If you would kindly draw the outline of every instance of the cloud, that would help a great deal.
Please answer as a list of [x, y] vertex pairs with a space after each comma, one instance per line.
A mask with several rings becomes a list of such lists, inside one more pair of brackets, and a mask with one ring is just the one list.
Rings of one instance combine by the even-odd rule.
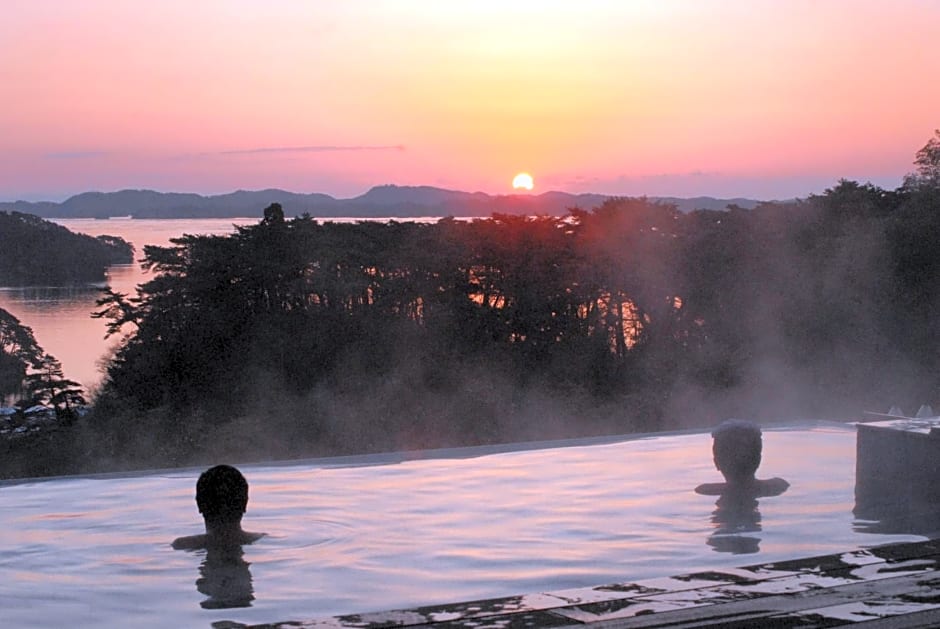
[[404, 145], [374, 145], [376, 146], [362, 145], [341, 146], [335, 145], [316, 145], [314, 146], [280, 147], [269, 147], [223, 151], [219, 152], [220, 155], [240, 155], [259, 154], [282, 153], [309, 153], [332, 152], [359, 151], [405, 151]]
[[[729, 198], [744, 197], [764, 200], [804, 198], [811, 194], [818, 194], [838, 183], [839, 176], [823, 173], [778, 174], [772, 175], [737, 174], [700, 170], [684, 172], [596, 177], [578, 175], [556, 176], [555, 184], [569, 191], [628, 196], [666, 196], [685, 197], [708, 196], [719, 198]], [[901, 177], [862, 173], [855, 175], [850, 173], [846, 178], [862, 182], [869, 182], [891, 190], [901, 184]]]
[[109, 155], [109, 153], [104, 151], [62, 151], [43, 154], [43, 158], [48, 159], [74, 160], [85, 159], [91, 159]]
[[631, 186], [650, 184], [657, 185], [661, 183], [674, 184], [672, 183], [700, 180], [719, 180], [728, 177], [722, 173], [699, 170], [694, 170], [689, 172], [659, 173], [639, 175], [619, 175], [607, 178], [597, 177], [590, 177], [577, 175], [568, 179], [565, 184], [574, 186], [579, 185]]

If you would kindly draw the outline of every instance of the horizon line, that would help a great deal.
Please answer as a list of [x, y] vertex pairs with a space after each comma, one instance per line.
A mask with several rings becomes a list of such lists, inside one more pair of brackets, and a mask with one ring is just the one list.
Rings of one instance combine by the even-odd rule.
[[471, 191], [427, 185], [377, 184], [369, 188], [364, 192], [350, 197], [338, 197], [328, 193], [316, 191], [304, 192], [275, 187], [251, 189], [240, 188], [223, 192], [206, 193], [189, 191], [129, 187], [107, 190], [97, 190], [93, 189], [65, 195], [48, 195], [44, 198], [31, 194], [25, 196], [33, 198], [0, 199], [0, 203], [5, 204], [25, 203], [30, 204], [52, 204], [59, 205], [73, 198], [85, 195], [107, 195], [125, 192], [150, 192], [162, 195], [193, 195], [204, 198], [210, 198], [243, 193], [257, 193], [273, 191], [302, 196], [322, 195], [338, 201], [348, 201], [357, 199], [378, 188], [431, 189], [443, 192], [451, 192], [470, 195], [483, 194], [490, 197], [529, 197], [536, 198], [551, 194], [560, 194], [574, 197], [593, 196], [609, 198], [696, 199], [700, 198], [722, 200], [744, 200], [760, 202], [781, 202], [802, 199], [817, 193], [811, 192], [803, 196], [772, 198], [753, 197], [742, 195], [724, 196], [709, 194], [680, 195], [676, 194], [636, 194], [593, 192], [572, 192], [554, 189], [541, 192], [527, 191], [517, 191], [502, 193], [491, 193], [479, 190]]

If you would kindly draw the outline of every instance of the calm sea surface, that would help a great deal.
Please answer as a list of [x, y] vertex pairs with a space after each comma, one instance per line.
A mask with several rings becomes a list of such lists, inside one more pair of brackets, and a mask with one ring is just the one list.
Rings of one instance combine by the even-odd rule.
[[0, 483], [0, 627], [204, 627], [224, 619], [250, 624], [392, 609], [591, 586], [838, 552], [895, 541], [924, 539], [914, 535], [875, 534], [853, 517], [855, 442], [854, 427], [808, 424], [790, 429], [765, 431], [762, 476], [780, 476], [792, 483], [788, 492], [732, 514], [716, 509], [715, 498], [694, 494], [696, 484], [720, 480], [711, 463], [711, 437], [704, 433], [544, 445], [540, 449], [500, 452], [493, 448], [421, 453], [410, 461], [395, 456], [243, 466], [251, 487], [245, 529], [269, 533], [236, 558], [212, 558], [203, 551], [173, 551], [169, 544], [174, 537], [202, 532], [193, 496], [198, 470], [177, 470], [120, 477], [60, 478], [38, 482]]
[[[101, 363], [117, 343], [117, 339], [104, 340], [105, 322], [90, 317], [100, 292], [97, 287], [0, 287], [0, 308], [6, 309], [32, 329], [37, 340], [44, 349], [61, 361], [66, 376], [83, 384], [88, 391], [93, 390], [102, 379]], [[95, 236], [107, 234], [121, 237], [136, 246], [138, 259], [143, 256], [143, 245], [168, 245], [171, 238], [189, 234], [200, 235], [233, 233], [236, 225], [256, 224], [261, 218], [227, 218], [223, 219], [141, 219], [125, 220], [57, 219], [53, 221], [73, 231]], [[149, 279], [137, 264], [110, 267], [107, 274], [107, 283], [114, 291], [133, 294], [136, 285]], [[350, 222], [363, 219], [331, 218], [326, 220], [337, 222]], [[410, 220], [433, 221], [438, 219], [406, 219]]]

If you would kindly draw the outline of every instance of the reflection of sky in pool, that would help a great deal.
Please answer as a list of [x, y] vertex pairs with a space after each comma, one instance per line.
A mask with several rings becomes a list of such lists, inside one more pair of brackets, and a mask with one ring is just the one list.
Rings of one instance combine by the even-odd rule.
[[[758, 476], [784, 476], [792, 486], [783, 496], [761, 499], [757, 511], [731, 522], [715, 522], [715, 498], [696, 495], [692, 490], [700, 482], [721, 480], [712, 465], [709, 434], [686, 434], [509, 452], [477, 450], [449, 451], [396, 464], [391, 457], [241, 467], [252, 486], [245, 529], [267, 531], [270, 536], [245, 549], [243, 562], [220, 572], [204, 565], [204, 554], [171, 550], [169, 543], [175, 536], [202, 532], [193, 497], [197, 469], [115, 478], [62, 478], [43, 482], [0, 484], [0, 626], [190, 626], [225, 619], [254, 623], [388, 609], [586, 586], [828, 553], [919, 537], [865, 534], [853, 527], [855, 435], [853, 428], [815, 425], [796, 430], [765, 430], [764, 460]], [[252, 607], [217, 610], [200, 606], [212, 595], [213, 579], [240, 582]]]

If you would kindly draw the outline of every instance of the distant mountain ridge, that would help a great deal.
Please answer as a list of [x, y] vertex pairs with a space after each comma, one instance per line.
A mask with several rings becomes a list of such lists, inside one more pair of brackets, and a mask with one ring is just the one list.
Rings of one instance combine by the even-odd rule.
[[[338, 199], [323, 193], [297, 193], [276, 189], [250, 191], [240, 190], [225, 194], [205, 196], [193, 193], [158, 192], [151, 190], [124, 190], [113, 192], [86, 192], [71, 197], [62, 202], [0, 202], [0, 211], [14, 211], [32, 214], [45, 218], [106, 218], [131, 215], [135, 218], [229, 218], [261, 215], [261, 211], [271, 203], [280, 203], [288, 217], [307, 213], [314, 217], [383, 217], [406, 218], [444, 216], [467, 217], [487, 217], [494, 213], [564, 215], [572, 206], [590, 210], [616, 195], [576, 194], [555, 191], [538, 194], [492, 195], [480, 192], [471, 193], [426, 186], [381, 185], [374, 187], [361, 196], [345, 199]], [[709, 197], [680, 198], [674, 197], [650, 197], [651, 200], [674, 204], [684, 213], [697, 209], [724, 210], [730, 203], [750, 210], [761, 202], [744, 198], [721, 199]]]

